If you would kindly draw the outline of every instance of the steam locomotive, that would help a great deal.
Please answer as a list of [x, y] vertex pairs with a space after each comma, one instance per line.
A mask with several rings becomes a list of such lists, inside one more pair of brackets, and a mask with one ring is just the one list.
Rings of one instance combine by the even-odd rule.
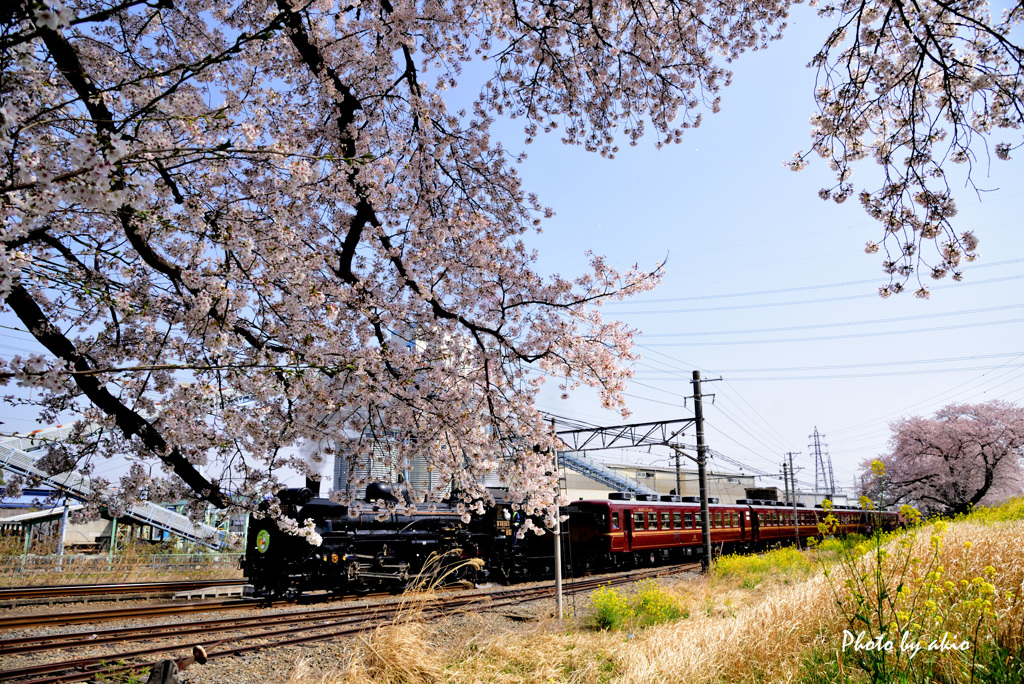
[[[509, 582], [547, 577], [554, 573], [553, 536], [518, 533], [527, 518], [510, 503], [501, 501], [465, 522], [458, 504], [438, 504], [434, 510], [407, 515], [390, 511], [387, 504], [397, 500], [388, 484], [374, 483], [368, 486], [365, 500], [374, 506], [359, 510], [314, 496], [310, 489], [286, 489], [276, 494], [284, 513], [300, 523], [311, 519], [323, 543], [315, 547], [304, 538], [281, 530], [270, 517], [254, 514], [250, 519], [243, 569], [257, 596], [288, 597], [319, 590], [357, 594], [376, 589], [399, 591], [424, 574], [442, 572], [473, 581]], [[562, 509], [567, 520], [562, 524], [563, 560], [566, 572], [574, 574], [679, 561], [703, 555], [701, 507], [692, 497], [613, 494], [606, 500], [579, 500]], [[722, 504], [711, 498], [708, 521], [714, 553], [753, 551], [814, 536], [828, 511], [772, 501], [739, 500], [736, 504]], [[875, 528], [890, 529], [900, 524], [896, 514], [837, 506], [830, 511], [837, 521], [836, 534], [869, 533]]]

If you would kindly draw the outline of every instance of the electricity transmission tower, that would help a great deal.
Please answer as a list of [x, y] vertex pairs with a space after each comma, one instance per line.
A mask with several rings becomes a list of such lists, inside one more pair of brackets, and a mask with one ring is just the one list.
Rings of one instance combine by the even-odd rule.
[[808, 436], [813, 440], [809, 446], [812, 450], [815, 466], [815, 493], [826, 493], [833, 498], [835, 494], [835, 488], [831, 458], [827, 451], [827, 445], [823, 445], [817, 427], [815, 426], [813, 434]]

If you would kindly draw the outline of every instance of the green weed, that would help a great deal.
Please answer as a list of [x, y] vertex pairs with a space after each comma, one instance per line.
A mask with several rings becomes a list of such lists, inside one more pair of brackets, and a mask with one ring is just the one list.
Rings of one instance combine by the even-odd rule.
[[620, 630], [627, 627], [640, 628], [688, 617], [688, 613], [680, 604], [677, 598], [653, 581], [649, 580], [640, 584], [639, 588], [632, 594], [628, 595], [610, 587], [601, 587], [592, 594], [590, 599], [594, 623], [601, 629], [610, 630]]

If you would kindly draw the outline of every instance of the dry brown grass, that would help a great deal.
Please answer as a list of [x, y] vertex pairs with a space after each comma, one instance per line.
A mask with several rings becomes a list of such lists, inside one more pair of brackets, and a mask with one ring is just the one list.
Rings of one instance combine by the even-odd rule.
[[[18, 540], [0, 540], [0, 586], [28, 586], [62, 584], [132, 582], [192, 579], [231, 579], [242, 578], [236, 555], [158, 553], [149, 543], [132, 543], [112, 557], [107, 554], [69, 554], [60, 559], [53, 555], [30, 554], [22, 556], [22, 543]], [[33, 549], [40, 550], [38, 543]]]
[[[529, 632], [488, 634], [451, 649], [439, 649], [430, 639], [428, 631], [411, 620], [380, 629], [361, 644], [348, 670], [333, 679], [298, 678], [292, 684], [337, 684], [364, 681], [391, 684], [505, 682], [528, 684], [568, 683], [573, 684], [644, 684], [678, 682], [694, 683], [797, 682], [807, 673], [807, 656], [813, 651], [823, 658], [840, 661], [841, 634], [849, 624], [838, 608], [834, 593], [820, 571], [795, 584], [791, 578], [768, 578], [754, 589], [744, 589], [731, 582], [700, 579], [669, 586], [688, 609], [690, 618], [632, 633], [603, 632], [583, 627], [568, 628], [554, 621], [537, 624]], [[937, 562], [943, 565], [945, 578], [954, 583], [984, 576], [987, 565], [995, 568], [1000, 645], [1018, 655], [1024, 643], [1024, 610], [1020, 596], [1024, 582], [1024, 520], [994, 524], [954, 523], [946, 533]], [[927, 560], [932, 532], [927, 526], [920, 531], [912, 551]], [[841, 566], [832, 566], [833, 578], [843, 579]]]
[[360, 657], [353, 659], [343, 681], [356, 683], [370, 681], [386, 684], [425, 684], [439, 681], [444, 666], [435, 650], [424, 648], [425, 641], [424, 637], [425, 625], [417, 622], [400, 622], [380, 627], [362, 639]]

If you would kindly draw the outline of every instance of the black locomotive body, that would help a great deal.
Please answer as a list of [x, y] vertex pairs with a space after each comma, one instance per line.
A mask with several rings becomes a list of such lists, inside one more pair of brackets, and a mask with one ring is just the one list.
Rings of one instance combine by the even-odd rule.
[[[458, 507], [444, 502], [410, 515], [391, 512], [383, 501], [351, 515], [349, 507], [313, 495], [308, 489], [278, 491], [282, 512], [303, 525], [310, 519], [323, 542], [316, 547], [305, 538], [282, 530], [269, 516], [254, 515], [250, 518], [243, 569], [257, 596], [295, 596], [307, 591], [328, 590], [340, 593], [362, 593], [372, 589], [400, 590], [415, 581], [430, 581], [434, 577], [505, 582], [543, 572], [545, 560], [550, 566], [551, 550], [539, 548], [534, 535], [518, 538], [523, 515], [505, 503], [490, 507], [482, 515], [474, 514], [467, 523]], [[385, 487], [375, 491], [384, 497], [391, 495]]]

